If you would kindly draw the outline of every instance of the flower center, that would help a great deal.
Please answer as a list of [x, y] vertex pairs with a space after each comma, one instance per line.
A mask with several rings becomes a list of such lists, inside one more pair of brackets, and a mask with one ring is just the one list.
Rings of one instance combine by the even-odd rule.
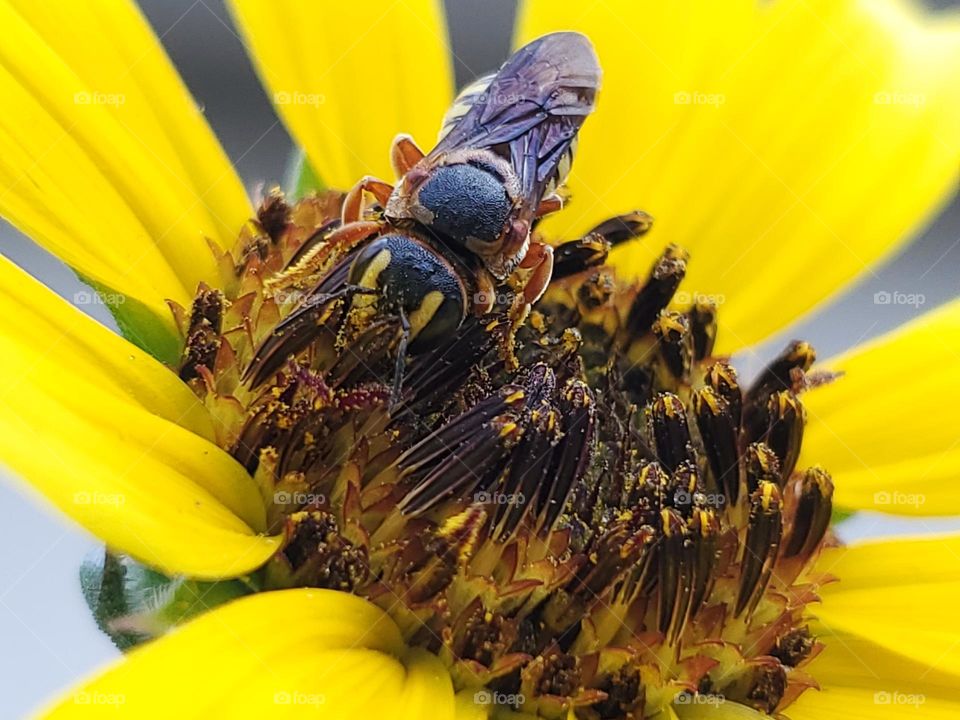
[[[285, 532], [285, 546], [263, 570], [264, 587], [316, 586], [356, 593], [378, 604], [396, 619], [409, 643], [427, 647], [446, 661], [458, 687], [476, 689], [478, 702], [503, 704], [548, 717], [564, 717], [571, 706], [585, 717], [647, 717], [672, 704], [739, 702], [769, 714], [782, 710], [814, 681], [799, 669], [818, 648], [803, 619], [819, 580], [808, 572], [828, 533], [833, 483], [823, 468], [796, 468], [805, 424], [799, 395], [818, 378], [808, 373], [815, 355], [808, 343], [794, 342], [745, 389], [730, 363], [713, 355], [718, 309], [703, 297], [684, 307], [675, 295], [689, 261], [684, 250], [670, 246], [641, 283], [621, 283], [607, 266], [556, 281], [529, 315], [507, 294], [487, 317], [468, 320], [440, 346], [405, 358], [399, 403], [392, 388], [398, 360], [400, 320], [377, 308], [377, 299], [352, 293], [344, 269], [355, 247], [327, 243], [342, 196], [331, 192], [288, 206], [277, 193], [265, 199], [257, 220], [244, 228], [235, 254], [223, 256], [225, 292], [201, 288], [191, 310], [179, 313], [188, 340], [180, 372], [219, 420], [220, 441], [254, 476], [263, 491], [273, 531]], [[281, 332], [297, 341], [294, 355], [264, 359], [264, 340]]]

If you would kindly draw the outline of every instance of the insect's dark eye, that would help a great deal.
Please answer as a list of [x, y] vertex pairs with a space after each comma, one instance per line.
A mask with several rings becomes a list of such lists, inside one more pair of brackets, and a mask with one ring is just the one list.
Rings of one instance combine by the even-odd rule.
[[431, 230], [463, 244], [470, 238], [484, 242], [493, 242], [499, 238], [509, 215], [511, 204], [502, 180], [492, 173], [469, 164], [456, 164], [436, 168], [420, 189], [418, 198], [419, 204], [432, 214]]
[[363, 249], [354, 260], [349, 275], [349, 283], [377, 290], [387, 312], [402, 311], [409, 320], [411, 340], [409, 350], [414, 353], [429, 349], [450, 336], [462, 324], [466, 311], [466, 295], [462, 281], [450, 264], [422, 242], [404, 235], [390, 234], [378, 238]]

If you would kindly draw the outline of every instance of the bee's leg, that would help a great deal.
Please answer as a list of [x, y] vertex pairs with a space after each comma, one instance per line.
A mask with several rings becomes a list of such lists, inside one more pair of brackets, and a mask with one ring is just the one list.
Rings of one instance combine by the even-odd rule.
[[557, 279], [570, 276], [592, 267], [602, 265], [606, 260], [612, 247], [626, 241], [642, 236], [652, 227], [653, 218], [641, 211], [634, 212], [614, 217], [602, 222], [581, 238], [561, 243], [555, 247], [555, 260], [552, 278]]
[[377, 221], [356, 221], [348, 224], [342, 225], [330, 233], [324, 240], [324, 244], [332, 249], [344, 251], [383, 229], [384, 223]]
[[370, 176], [365, 176], [353, 186], [344, 199], [341, 210], [341, 221], [345, 225], [362, 219], [364, 208], [363, 193], [370, 192], [381, 206], [385, 206], [393, 190], [393, 186], [377, 178]]
[[397, 178], [402, 177], [421, 160], [425, 157], [424, 153], [415, 143], [411, 136], [407, 134], [398, 134], [394, 140], [391, 147], [391, 163]]
[[532, 240], [524, 258], [519, 265], [520, 269], [529, 273], [524, 284], [522, 291], [524, 301], [529, 305], [534, 304], [542, 296], [550, 282], [553, 273], [554, 261], [554, 250], [551, 246]]
[[480, 316], [487, 314], [493, 309], [496, 301], [496, 284], [493, 278], [488, 271], [483, 268], [478, 268], [475, 273], [475, 281], [476, 291], [474, 296], [472, 305], [474, 314]]
[[326, 265], [335, 250], [345, 254], [354, 245], [382, 230], [382, 223], [373, 221], [358, 221], [338, 227], [325, 235], [297, 259], [276, 275], [265, 280], [265, 287], [269, 293], [297, 286]]
[[484, 258], [487, 269], [496, 277], [502, 281], [512, 270], [516, 269], [529, 251], [531, 241], [530, 236], [530, 225], [527, 220], [517, 219], [511, 222], [502, 242], [499, 251], [490, 255], [480, 255]]
[[399, 311], [399, 316], [401, 328], [401, 335], [398, 345], [394, 373], [393, 384], [390, 398], [389, 413], [392, 415], [400, 403], [403, 377], [405, 368], [407, 349], [410, 338], [410, 325], [407, 317], [402, 308]]
[[566, 200], [558, 194], [554, 193], [542, 199], [535, 212], [534, 218], [539, 219], [562, 209]]

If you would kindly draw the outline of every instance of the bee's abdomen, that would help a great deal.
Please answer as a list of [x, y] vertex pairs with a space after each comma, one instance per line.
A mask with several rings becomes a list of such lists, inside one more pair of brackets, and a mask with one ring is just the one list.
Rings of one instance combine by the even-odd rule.
[[460, 120], [465, 116], [472, 106], [482, 99], [496, 73], [490, 73], [473, 81], [462, 89], [443, 118], [442, 126], [438, 138], [438, 142], [443, 139]]
[[556, 171], [546, 185], [544, 192], [544, 196], [554, 193], [557, 189], [565, 184], [571, 170], [577, 146], [578, 140], [574, 137], [569, 146], [564, 152], [558, 164]]

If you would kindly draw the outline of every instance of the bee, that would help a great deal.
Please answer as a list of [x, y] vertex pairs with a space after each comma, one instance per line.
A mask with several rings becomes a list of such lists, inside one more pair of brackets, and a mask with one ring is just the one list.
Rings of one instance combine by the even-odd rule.
[[[558, 32], [536, 39], [513, 54], [498, 71], [473, 83], [462, 92], [445, 117], [439, 141], [429, 153], [423, 153], [408, 135], [398, 135], [391, 148], [391, 162], [399, 180], [395, 186], [371, 176], [362, 178], [344, 197], [339, 225], [296, 262], [295, 275], [335, 247], [347, 251], [343, 259], [311, 289], [306, 300], [278, 325], [257, 351], [246, 376], [254, 388], [271, 376], [287, 358], [310, 345], [327, 304], [338, 298], [360, 308], [375, 305], [378, 313], [395, 318], [399, 332], [393, 397], [399, 394], [405, 356], [435, 348], [454, 335], [470, 314], [481, 316], [492, 310], [497, 288], [507, 283], [518, 290], [518, 301], [530, 306], [542, 296], [554, 274], [554, 248], [531, 238], [531, 231], [540, 218], [563, 207], [558, 191], [570, 170], [578, 131], [594, 108], [602, 71], [591, 43], [582, 33]], [[604, 261], [611, 244], [644, 232], [651, 218], [637, 211], [606, 222], [584, 237], [556, 247], [567, 274]], [[377, 203], [368, 208], [368, 195]]]
[[499, 71], [478, 80], [462, 91], [444, 120], [439, 143], [424, 157], [407, 137], [398, 138], [393, 156], [400, 180], [385, 204], [385, 217], [396, 225], [412, 221], [428, 229], [454, 251], [482, 261], [478, 272], [490, 272], [494, 281], [503, 282], [518, 268], [528, 271], [523, 291], [526, 301], [532, 304], [543, 294], [552, 273], [552, 248], [541, 243], [531, 243], [530, 233], [535, 220], [563, 204], [555, 192], [570, 172], [578, 130], [594, 108], [602, 72], [593, 48], [586, 36], [570, 32], [549, 34], [520, 49]]

